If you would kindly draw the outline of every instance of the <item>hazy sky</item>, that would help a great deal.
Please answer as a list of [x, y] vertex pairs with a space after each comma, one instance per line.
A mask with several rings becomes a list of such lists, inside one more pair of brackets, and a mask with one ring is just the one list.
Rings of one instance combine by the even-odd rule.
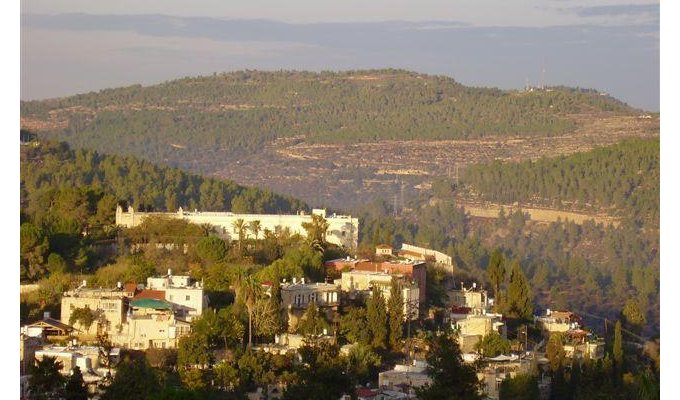
[[521, 88], [525, 82], [586, 87], [606, 91], [634, 106], [652, 110], [659, 109], [659, 1], [637, 0], [628, 4], [620, 1], [543, 0], [539, 1], [479, 0], [346, 0], [339, 2], [312, 0], [185, 1], [159, 0], [102, 2], [98, 1], [30, 0], [21, 2], [21, 98], [25, 100], [61, 96], [135, 83], [150, 84], [181, 77], [244, 69], [280, 69], [331, 70], [392, 67], [450, 76], [466, 85]]

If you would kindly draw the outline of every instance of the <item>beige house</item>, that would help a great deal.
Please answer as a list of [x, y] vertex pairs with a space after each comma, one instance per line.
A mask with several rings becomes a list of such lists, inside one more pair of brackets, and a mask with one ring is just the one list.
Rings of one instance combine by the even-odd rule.
[[113, 343], [126, 348], [144, 350], [151, 348], [176, 348], [179, 338], [190, 333], [190, 323], [175, 318], [171, 304], [164, 301], [152, 299], [141, 299], [131, 301], [127, 320], [120, 331], [112, 333], [111, 338]]
[[379, 388], [392, 389], [404, 384], [411, 388], [416, 388], [432, 383], [431, 378], [427, 375], [426, 370], [427, 364], [421, 361], [414, 361], [413, 365], [395, 365], [394, 370], [384, 371], [379, 373]]
[[351, 298], [356, 296], [357, 294], [365, 296], [369, 295], [373, 287], [377, 287], [381, 292], [387, 303], [391, 296], [391, 290], [392, 280], [396, 279], [402, 287], [403, 315], [406, 320], [409, 316], [412, 320], [417, 319], [419, 313], [420, 297], [418, 285], [410, 280], [402, 274], [393, 274], [382, 272], [375, 272], [359, 270], [353, 270], [348, 272], [343, 272], [340, 279], [334, 282], [340, 286], [343, 291], [348, 292]]
[[295, 277], [293, 283], [282, 283], [280, 287], [282, 300], [281, 305], [286, 309], [292, 308], [295, 309], [306, 309], [311, 302], [315, 302], [318, 307], [327, 307], [336, 308], [340, 303], [340, 289], [335, 284], [321, 283], [305, 283], [304, 277], [299, 281]]
[[465, 353], [474, 351], [476, 344], [489, 334], [495, 332], [505, 338], [507, 335], [506, 325], [502, 321], [502, 314], [468, 314], [466, 318], [457, 320], [452, 323], [452, 327], [459, 331], [458, 340], [461, 350]]
[[546, 311], [546, 315], [542, 316], [534, 316], [534, 320], [536, 325], [548, 333], [559, 332], [566, 332], [574, 329], [578, 329], [580, 325], [580, 320], [578, 316], [571, 312], [567, 311], [553, 311], [549, 309]]
[[453, 307], [467, 307], [476, 310], [488, 310], [489, 302], [487, 291], [483, 289], [477, 288], [476, 283], [473, 283], [472, 287], [466, 289], [461, 282], [461, 289], [452, 290], [448, 292], [450, 302]]
[[108, 289], [94, 289], [86, 288], [85, 283], [78, 289], [63, 293], [61, 304], [61, 322], [69, 325], [72, 312], [79, 308], [88, 308], [96, 314], [96, 320], [88, 329], [78, 322], [74, 322], [73, 326], [80, 331], [79, 335], [95, 337], [99, 328], [107, 331], [111, 329], [119, 329], [121, 325], [125, 322], [126, 316], [128, 298], [126, 293], [122, 288]]

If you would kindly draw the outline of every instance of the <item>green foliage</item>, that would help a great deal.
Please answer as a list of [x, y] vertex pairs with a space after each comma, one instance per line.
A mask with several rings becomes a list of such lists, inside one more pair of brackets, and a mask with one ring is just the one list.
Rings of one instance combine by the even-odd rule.
[[77, 365], [72, 371], [72, 375], [67, 379], [66, 384], [64, 388], [64, 400], [88, 400], [88, 392], [80, 369]]
[[495, 307], [498, 307], [500, 302], [500, 292], [501, 286], [505, 281], [506, 272], [505, 261], [502, 253], [499, 249], [495, 249], [491, 255], [487, 268], [487, 273], [489, 281], [491, 281], [494, 291]]
[[208, 345], [212, 348], [219, 346], [226, 348], [242, 342], [245, 331], [243, 324], [235, 314], [231, 306], [217, 311], [211, 308], [204, 310], [200, 318], [194, 320], [192, 330], [194, 334], [204, 336], [207, 340]]
[[519, 374], [512, 378], [506, 379], [501, 382], [499, 394], [499, 400], [535, 400], [539, 399], [538, 381], [536, 377], [528, 374]]
[[376, 287], [374, 287], [371, 295], [366, 304], [367, 327], [370, 334], [370, 344], [375, 349], [385, 349], [388, 338], [388, 320], [385, 301], [380, 290]]
[[207, 335], [193, 333], [189, 335], [181, 337], [178, 342], [177, 357], [177, 363], [180, 368], [189, 369], [193, 368], [195, 366], [205, 366], [209, 365], [212, 359]]
[[428, 339], [429, 350], [426, 357], [428, 366], [426, 370], [428, 375], [432, 379], [432, 383], [416, 389], [417, 397], [424, 400], [435, 399], [482, 399], [478, 392], [480, 385], [474, 367], [463, 362], [459, 345], [453, 338], [446, 334], [438, 334]]
[[[78, 148], [92, 148], [102, 152], [134, 155], [156, 163], [170, 162], [186, 169], [216, 171], [235, 155], [257, 153], [270, 141], [304, 133], [308, 142], [350, 143], [383, 140], [431, 140], [477, 138], [489, 136], [554, 135], [572, 131], [577, 126], [563, 115], [574, 113], [606, 111], [625, 115], [633, 111], [622, 103], [592, 91], [558, 88], [550, 92], [518, 93], [494, 89], [466, 87], [447, 77], [425, 75], [399, 70], [373, 70], [321, 73], [286, 71], [271, 72], [241, 71], [213, 76], [186, 78], [148, 87], [132, 86], [52, 100], [21, 102], [21, 117], [47, 121], [51, 111], [68, 121], [67, 127], [46, 128], [43, 133], [69, 142]], [[241, 201], [238, 194], [232, 202], [235, 208], [248, 203], [250, 198]], [[168, 203], [177, 205], [180, 201], [168, 196]], [[173, 196], [180, 197], [182, 192], [176, 191]]]
[[206, 263], [212, 264], [223, 260], [227, 254], [227, 249], [223, 240], [217, 237], [211, 236], [207, 237], [204, 237], [198, 240], [196, 244], [196, 254]]
[[330, 326], [322, 312], [321, 314], [315, 302], [311, 302], [307, 308], [298, 325], [297, 332], [304, 335], [317, 335], [322, 334], [324, 328], [329, 328]]
[[157, 374], [148, 364], [145, 359], [127, 359], [120, 363], [116, 370], [115, 376], [111, 384], [100, 398], [103, 400], [127, 399], [132, 400], [144, 400], [156, 393], [161, 389]]
[[389, 337], [388, 341], [390, 348], [396, 351], [400, 350], [401, 344], [401, 339], [403, 335], [403, 320], [404, 316], [403, 309], [404, 304], [401, 286], [397, 280], [393, 277], [390, 292], [390, 297], [387, 303], [388, 311]]
[[533, 313], [533, 304], [527, 280], [521, 268], [519, 260], [514, 260], [511, 269], [506, 303], [504, 306], [508, 317], [526, 320], [531, 320]]
[[62, 362], [56, 361], [55, 357], [44, 356], [41, 360], [36, 360], [36, 364], [29, 366], [30, 377], [28, 382], [31, 389], [32, 398], [50, 400], [60, 398], [63, 391], [63, 386], [66, 380], [61, 374], [60, 370], [63, 366]]
[[77, 308], [72, 311], [69, 320], [69, 325], [74, 325], [77, 321], [86, 331], [89, 330], [93, 322], [96, 320], [97, 316], [89, 307], [85, 307], [81, 308]]
[[509, 204], [517, 202], [548, 206], [569, 204], [578, 210], [599, 211], [615, 207], [619, 215], [658, 229], [659, 224], [660, 152], [659, 139], [630, 139], [617, 144], [567, 156], [514, 163], [496, 162], [471, 166], [464, 171], [464, 182], [485, 200]]
[[615, 327], [613, 349], [613, 353], [614, 361], [619, 369], [623, 366], [624, 356], [622, 338], [621, 325], [621, 321], [616, 321]]
[[551, 370], [554, 372], [562, 368], [563, 364], [564, 364], [566, 355], [563, 346], [563, 342], [564, 342], [562, 334], [558, 333], [552, 333], [547, 343], [546, 348], [546, 356], [549, 361]]
[[495, 331], [493, 331], [484, 337], [481, 341], [476, 344], [477, 348], [484, 357], [495, 357], [502, 354], [509, 354], [511, 349], [510, 342]]
[[345, 393], [352, 390], [352, 380], [346, 369], [346, 363], [340, 355], [338, 346], [324, 341], [310, 341], [298, 350], [302, 360], [302, 364], [297, 371], [299, 381], [293, 385], [289, 385], [284, 393], [284, 399], [301, 399], [318, 400], [339, 398]]
[[341, 317], [339, 329], [340, 332], [349, 343], [357, 343], [365, 345], [370, 344], [371, 335], [368, 326], [366, 308], [362, 307], [351, 307], [347, 309], [345, 314]]
[[443, 307], [447, 300], [448, 296], [446, 292], [445, 284], [448, 277], [446, 272], [441, 268], [427, 263], [426, 270], [426, 290], [427, 296], [426, 300], [429, 305]]
[[642, 326], [646, 323], [646, 319], [644, 313], [640, 309], [638, 303], [633, 299], [629, 299], [624, 306], [621, 313], [623, 317], [624, 322], [626, 326], [638, 331], [640, 330]]
[[370, 346], [363, 344], [355, 344], [350, 350], [346, 361], [347, 365], [346, 368], [353, 377], [360, 383], [365, 383], [375, 379], [379, 371], [379, 369], [382, 365], [382, 361], [380, 356], [372, 350]]

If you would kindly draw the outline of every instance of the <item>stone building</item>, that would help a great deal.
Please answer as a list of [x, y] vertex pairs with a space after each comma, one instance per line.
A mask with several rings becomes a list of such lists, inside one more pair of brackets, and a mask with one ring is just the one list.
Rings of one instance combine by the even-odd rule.
[[[196, 224], [209, 224], [215, 226], [222, 237], [228, 240], [239, 240], [238, 231], [233, 227], [234, 222], [240, 219], [247, 224], [254, 221], [259, 221], [262, 231], [266, 229], [275, 232], [287, 229], [293, 234], [306, 235], [306, 231], [301, 224], [312, 222], [312, 215], [321, 215], [329, 225], [326, 234], [326, 240], [330, 243], [345, 247], [349, 249], [356, 249], [358, 244], [359, 223], [357, 218], [353, 218], [349, 215], [327, 215], [325, 209], [314, 209], [310, 215], [303, 212], [291, 215], [257, 214], [237, 214], [229, 212], [193, 212], [185, 211], [181, 208], [176, 212], [136, 212], [131, 206], [125, 213], [120, 205], [116, 211], [116, 224], [129, 228], [137, 226], [146, 218], [150, 216], [162, 216], [183, 219]], [[246, 230], [247, 236], [252, 234]]]

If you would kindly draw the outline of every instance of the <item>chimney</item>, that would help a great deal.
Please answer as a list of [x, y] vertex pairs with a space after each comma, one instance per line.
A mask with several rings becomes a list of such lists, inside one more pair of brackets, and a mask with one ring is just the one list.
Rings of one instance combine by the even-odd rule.
[[123, 286], [121, 282], [119, 280], [117, 283], [117, 287], [119, 290], [123, 288]]
[[301, 279], [301, 284], [305, 285], [303, 284], [305, 284], [305, 279], [303, 276]]
[[464, 282], [461, 281], [460, 284], [461, 282], [461, 290], [464, 290]]
[[297, 284], [297, 277], [293, 277], [293, 284]]
[[51, 318], [51, 314], [50, 311], [45, 311], [44, 314], [43, 319], [46, 319]]
[[477, 285], [477, 284], [475, 281], [472, 286], [473, 289], [476, 289]]
[[82, 286], [85, 287], [86, 287], [87, 283], [87, 281], [85, 280], [82, 281]]
[[551, 315], [551, 310], [549, 309], [546, 310], [546, 315], [549, 316]]
[[170, 268], [169, 267], [167, 274], [168, 276], [172, 276], [172, 272]]

